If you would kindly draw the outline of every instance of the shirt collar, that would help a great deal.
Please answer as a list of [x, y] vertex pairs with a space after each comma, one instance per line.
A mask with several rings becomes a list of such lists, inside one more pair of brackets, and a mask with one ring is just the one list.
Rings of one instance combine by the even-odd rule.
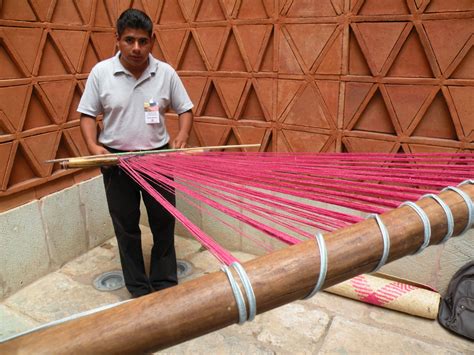
[[[113, 58], [113, 73], [115, 74], [123, 72], [124, 73], [131, 75], [131, 73], [124, 67], [120, 61], [120, 52], [119, 50]], [[149, 65], [144, 71], [154, 75], [158, 69], [159, 63], [159, 61], [150, 54], [149, 55]]]

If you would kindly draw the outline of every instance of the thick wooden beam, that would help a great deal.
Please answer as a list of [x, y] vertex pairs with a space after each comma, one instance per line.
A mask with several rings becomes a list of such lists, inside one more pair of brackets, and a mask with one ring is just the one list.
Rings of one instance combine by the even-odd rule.
[[[163, 291], [146, 296], [104, 311], [25, 335], [0, 344], [0, 353], [68, 354], [73, 353], [135, 353], [159, 350], [233, 324], [238, 321], [238, 312], [234, 297], [225, 274], [221, 272], [216, 272]], [[256, 296], [258, 314], [305, 297], [313, 288], [319, 275], [319, 252], [315, 241], [308, 241], [255, 259], [243, 264], [249, 276]], [[328, 253], [328, 268], [325, 288], [360, 274], [372, 271], [381, 257], [383, 245], [379, 229], [374, 219], [369, 219], [325, 236]], [[389, 231], [391, 244], [389, 262], [416, 252], [423, 242], [423, 225], [417, 214], [410, 207], [405, 206], [380, 215]], [[416, 203], [428, 214], [432, 229], [431, 245], [439, 243], [447, 232], [446, 214], [438, 203], [430, 198], [424, 198]], [[455, 192], [446, 190], [439, 195], [450, 206], [455, 222], [454, 235], [459, 234], [466, 226], [468, 219], [467, 203]], [[474, 195], [474, 185], [466, 184], [460, 188], [473, 200]]]

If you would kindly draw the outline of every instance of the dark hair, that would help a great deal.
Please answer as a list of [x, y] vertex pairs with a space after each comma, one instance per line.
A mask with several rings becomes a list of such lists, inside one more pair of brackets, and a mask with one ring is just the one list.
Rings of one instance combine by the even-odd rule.
[[147, 14], [139, 10], [135, 9], [128, 9], [123, 12], [119, 17], [116, 24], [116, 28], [118, 36], [121, 37], [122, 33], [124, 32], [126, 28], [139, 29], [145, 30], [151, 38], [152, 34], [153, 24], [151, 20]]

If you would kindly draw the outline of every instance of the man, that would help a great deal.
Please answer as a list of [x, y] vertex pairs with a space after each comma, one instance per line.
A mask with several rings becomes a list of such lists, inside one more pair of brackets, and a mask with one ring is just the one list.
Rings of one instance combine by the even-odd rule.
[[[146, 14], [136, 9], [129, 9], [122, 13], [117, 21], [117, 43], [119, 51], [115, 56], [99, 63], [93, 68], [88, 78], [85, 89], [77, 110], [81, 113], [81, 130], [90, 152], [94, 155], [128, 151], [168, 148], [170, 138], [165, 125], [165, 113], [169, 105], [179, 116], [179, 132], [171, 143], [172, 148], [182, 148], [186, 146], [192, 125], [193, 117], [191, 110], [193, 106], [176, 72], [167, 64], [156, 59], [150, 54], [153, 23]], [[123, 171], [115, 167], [102, 170], [108, 206], [117, 239], [126, 287], [133, 297], [139, 297], [177, 284], [177, 269], [174, 242], [174, 219], [161, 205], [142, 189]], [[146, 274], [143, 257], [139, 224], [140, 212], [140, 193], [146, 207], [154, 244], [152, 248], [149, 278]], [[170, 203], [175, 204], [175, 195], [158, 186], [154, 186]], [[103, 113], [103, 128], [97, 140], [96, 116]]]

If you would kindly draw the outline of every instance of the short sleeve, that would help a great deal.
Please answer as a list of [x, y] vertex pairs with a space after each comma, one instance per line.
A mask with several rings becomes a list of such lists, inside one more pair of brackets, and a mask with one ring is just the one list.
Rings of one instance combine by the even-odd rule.
[[77, 111], [84, 114], [95, 117], [104, 112], [100, 100], [100, 95], [98, 75], [98, 70], [97, 66], [93, 68], [88, 77], [85, 88], [78, 106]]
[[170, 88], [171, 90], [171, 102], [170, 106], [178, 115], [183, 113], [193, 108], [193, 104], [189, 97], [183, 84], [177, 73], [174, 70], [171, 76]]

